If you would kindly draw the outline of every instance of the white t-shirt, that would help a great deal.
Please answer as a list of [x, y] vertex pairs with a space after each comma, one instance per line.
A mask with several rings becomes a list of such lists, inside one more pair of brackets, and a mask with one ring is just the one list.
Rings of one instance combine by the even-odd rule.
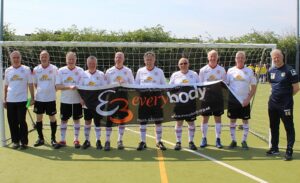
[[218, 65], [214, 68], [211, 68], [207, 63], [207, 65], [201, 68], [199, 74], [200, 83], [203, 83], [212, 81], [223, 80], [225, 83], [226, 79], [226, 72], [224, 68]]
[[108, 84], [119, 84], [117, 83], [121, 82], [125, 84], [133, 84], [134, 82], [134, 78], [131, 69], [127, 68], [129, 67], [124, 66], [120, 69], [119, 69], [114, 66], [107, 70], [105, 74], [107, 81]]
[[[79, 84], [79, 81], [80, 77], [84, 71], [83, 70], [83, 69], [77, 66], [72, 70], [70, 70], [66, 65], [58, 70], [58, 73], [56, 81], [56, 85], [61, 84], [65, 86], [75, 86]], [[71, 104], [75, 104], [80, 103], [80, 98], [79, 94], [77, 90], [61, 90], [61, 103]]]
[[41, 64], [37, 66], [36, 66], [33, 71], [33, 83], [37, 85], [35, 95], [35, 99], [36, 101], [45, 102], [55, 101], [56, 99], [56, 94], [55, 83], [58, 70], [59, 69], [55, 66], [51, 64], [46, 68], [43, 68]]
[[199, 83], [199, 78], [196, 72], [190, 70], [186, 73], [182, 73], [181, 71], [178, 71], [172, 74], [170, 80], [169, 84], [192, 84]]
[[7, 97], [6, 101], [9, 102], [23, 102], [27, 101], [28, 91], [28, 84], [32, 84], [33, 83], [32, 78], [31, 71], [29, 67], [23, 65], [19, 66], [21, 67], [15, 68], [11, 66], [5, 70], [5, 76], [4, 83], [7, 87], [8, 85]]
[[83, 86], [96, 87], [102, 86], [106, 84], [106, 80], [103, 72], [98, 70], [95, 72], [91, 74], [87, 69], [85, 72], [83, 72], [79, 80], [79, 86]]
[[235, 66], [235, 67], [230, 68], [227, 73], [227, 83], [229, 86], [237, 96], [236, 97], [241, 101], [245, 100], [248, 97], [250, 90], [251, 85], [256, 85], [256, 79], [251, 69], [247, 67], [240, 69]]
[[162, 85], [166, 84], [165, 76], [164, 75], [163, 71], [159, 68], [155, 67], [150, 71], [145, 67], [138, 69], [135, 80], [135, 83], [141, 85]]

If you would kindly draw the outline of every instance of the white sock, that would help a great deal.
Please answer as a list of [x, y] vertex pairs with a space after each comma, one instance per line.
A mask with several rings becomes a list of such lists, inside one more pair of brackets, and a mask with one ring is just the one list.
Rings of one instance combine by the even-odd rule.
[[156, 139], [157, 142], [161, 141], [162, 135], [162, 126], [160, 125], [155, 125]]
[[247, 139], [248, 134], [249, 130], [249, 125], [247, 124], [243, 124], [243, 136], [242, 141], [246, 141]]
[[85, 125], [84, 127], [84, 131], [85, 139], [88, 141], [90, 141], [90, 135], [91, 125]]
[[67, 123], [61, 123], [60, 127], [61, 133], [61, 141], [67, 141], [65, 139], [67, 127]]
[[182, 134], [182, 126], [177, 126], [176, 124], [175, 129], [176, 141], [179, 142], [181, 142]]
[[99, 127], [95, 127], [95, 130], [96, 140], [100, 140], [101, 132], [101, 128]]
[[140, 125], [140, 137], [142, 142], [146, 142], [146, 125]]
[[112, 131], [112, 127], [106, 127], [106, 141], [110, 142], [111, 133]]
[[202, 123], [201, 129], [202, 133], [202, 137], [205, 138], [206, 138], [208, 129], [208, 123]]
[[192, 142], [194, 139], [195, 130], [195, 126], [193, 123], [192, 125], [188, 125], [189, 140], [189, 142]]
[[230, 123], [230, 129], [231, 139], [234, 141], [236, 141], [236, 132], [235, 134], [236, 130], [236, 123]]
[[74, 123], [74, 141], [78, 141], [79, 137], [80, 128], [80, 124], [78, 123]]
[[118, 137], [118, 141], [122, 141], [123, 136], [125, 128], [125, 125], [119, 125], [119, 130]]
[[216, 138], [220, 138], [222, 125], [220, 124], [222, 123], [217, 123], [216, 122], [215, 127]]

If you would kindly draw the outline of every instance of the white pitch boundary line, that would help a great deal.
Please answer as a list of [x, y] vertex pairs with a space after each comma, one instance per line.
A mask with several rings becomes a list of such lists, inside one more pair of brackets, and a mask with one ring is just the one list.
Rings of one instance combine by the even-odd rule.
[[[268, 183], [268, 182], [264, 180], [249, 173], [235, 167], [220, 161], [214, 158], [201, 153], [196, 151], [191, 150], [186, 148], [182, 148], [182, 150], [186, 151], [191, 153], [209, 160], [215, 163], [225, 167], [232, 170], [249, 178], [258, 182], [263, 183]], [[140, 134], [140, 132], [127, 128], [125, 129], [127, 130], [137, 134]], [[173, 146], [175, 145], [174, 143], [164, 140], [162, 140], [163, 142]], [[155, 139], [155, 137], [147, 134], [146, 136], [150, 138]]]

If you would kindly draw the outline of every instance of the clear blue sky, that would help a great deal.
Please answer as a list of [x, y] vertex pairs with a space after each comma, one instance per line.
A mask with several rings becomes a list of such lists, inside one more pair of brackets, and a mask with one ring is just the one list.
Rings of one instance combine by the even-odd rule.
[[238, 36], [242, 34], [249, 33], [253, 29], [260, 31], [273, 31], [279, 34], [294, 33], [296, 30], [296, 0], [4, 0], [4, 22], [10, 24], [12, 28], [16, 29], [16, 33], [21, 35], [27, 33], [31, 33], [39, 29], [56, 30], [69, 27], [73, 24], [77, 25], [80, 29], [86, 27], [91, 27], [95, 29], [104, 29], [110, 31], [125, 31], [154, 26], [160, 24], [165, 27], [165, 31], [170, 31], [172, 36], [181, 37], [195, 37], [201, 35], [205, 38], [210, 35], [215, 38], [220, 37]]

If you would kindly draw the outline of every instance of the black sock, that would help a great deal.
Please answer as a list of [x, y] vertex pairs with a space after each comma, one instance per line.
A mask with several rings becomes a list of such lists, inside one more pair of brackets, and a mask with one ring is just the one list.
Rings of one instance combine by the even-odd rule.
[[39, 139], [44, 140], [43, 132], [42, 131], [43, 127], [43, 123], [41, 122], [36, 122], [36, 127], [39, 138]]
[[55, 120], [54, 122], [50, 122], [51, 130], [51, 139], [54, 140], [56, 139], [55, 135], [56, 136], [57, 127], [57, 123]]

